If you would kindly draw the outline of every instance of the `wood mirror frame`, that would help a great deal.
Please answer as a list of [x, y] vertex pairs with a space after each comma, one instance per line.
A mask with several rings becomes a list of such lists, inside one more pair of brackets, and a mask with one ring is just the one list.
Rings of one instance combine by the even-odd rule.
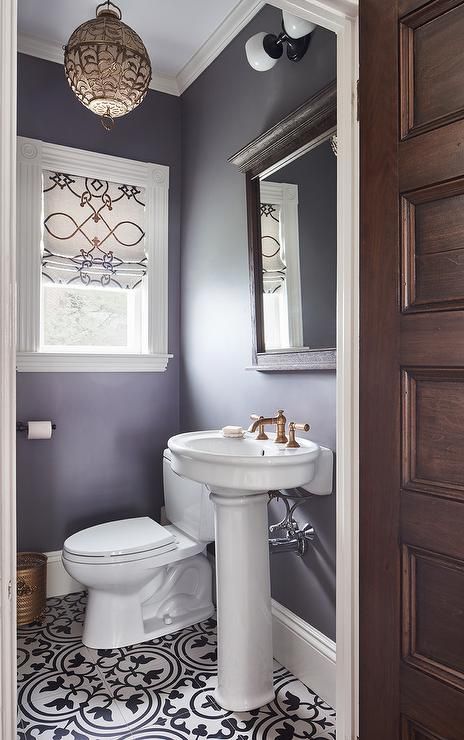
[[262, 266], [261, 245], [261, 228], [259, 215], [260, 197], [260, 176], [279, 163], [289, 159], [301, 149], [307, 151], [336, 134], [337, 108], [336, 81], [334, 81], [317, 93], [296, 110], [266, 132], [255, 139], [227, 160], [238, 167], [246, 175], [247, 210], [250, 276], [251, 308], [253, 331], [253, 370], [269, 371], [336, 370], [336, 349], [303, 349], [293, 348], [265, 351], [264, 332]]

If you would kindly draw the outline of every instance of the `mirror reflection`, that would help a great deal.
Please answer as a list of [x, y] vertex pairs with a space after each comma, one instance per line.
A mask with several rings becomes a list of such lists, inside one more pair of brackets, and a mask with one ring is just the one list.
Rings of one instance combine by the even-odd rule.
[[336, 347], [337, 182], [336, 138], [330, 137], [299, 153], [292, 160], [273, 167], [272, 173], [260, 176], [260, 210], [264, 331], [265, 350], [300, 349], [327, 349]]

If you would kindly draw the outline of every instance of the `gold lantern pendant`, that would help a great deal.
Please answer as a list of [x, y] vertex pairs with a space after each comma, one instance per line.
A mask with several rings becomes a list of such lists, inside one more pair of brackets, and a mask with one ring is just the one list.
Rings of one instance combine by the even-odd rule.
[[151, 64], [146, 48], [138, 34], [123, 22], [121, 10], [108, 0], [97, 6], [95, 18], [80, 25], [72, 34], [64, 50], [64, 64], [66, 76], [71, 88], [82, 104], [101, 117], [102, 124], [108, 131], [113, 127], [115, 118], [123, 116], [135, 109], [145, 98], [152, 76]]

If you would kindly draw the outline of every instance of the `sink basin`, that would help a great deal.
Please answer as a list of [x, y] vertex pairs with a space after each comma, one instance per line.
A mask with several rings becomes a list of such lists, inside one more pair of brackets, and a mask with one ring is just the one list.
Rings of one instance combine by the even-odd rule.
[[210, 486], [235, 490], [242, 495], [245, 491], [254, 492], [303, 486], [311, 481], [315, 474], [315, 464], [321, 449], [317, 444], [309, 440], [299, 439], [300, 448], [291, 449], [275, 444], [273, 440], [263, 441], [256, 440], [252, 434], [246, 434], [242, 439], [226, 438], [219, 431], [204, 431], [178, 435], [170, 439], [168, 445], [172, 453], [172, 468], [178, 474]]
[[308, 440], [298, 439], [300, 448], [292, 449], [269, 440], [261, 442], [248, 432], [241, 438], [225, 438], [220, 431], [202, 431], [173, 436], [168, 442], [171, 453], [171, 466], [176, 474], [208, 485], [215, 510], [215, 522], [218, 637], [218, 681], [215, 698], [223, 709], [238, 712], [251, 711], [267, 704], [274, 699], [271, 595], [270, 590], [268, 512], [268, 490], [302, 487], [315, 494], [326, 495], [332, 491], [333, 452]]

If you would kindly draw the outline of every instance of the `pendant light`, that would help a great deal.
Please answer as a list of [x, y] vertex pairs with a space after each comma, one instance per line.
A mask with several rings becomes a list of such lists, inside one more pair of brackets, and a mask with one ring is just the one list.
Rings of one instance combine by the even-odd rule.
[[146, 95], [152, 75], [151, 63], [145, 46], [138, 34], [123, 22], [121, 10], [113, 3], [108, 0], [97, 6], [95, 18], [80, 25], [72, 34], [64, 50], [64, 64], [66, 76], [71, 88], [81, 103], [94, 113], [100, 116], [104, 127], [109, 130], [113, 127], [115, 118], [123, 116], [135, 109], [143, 100]]

